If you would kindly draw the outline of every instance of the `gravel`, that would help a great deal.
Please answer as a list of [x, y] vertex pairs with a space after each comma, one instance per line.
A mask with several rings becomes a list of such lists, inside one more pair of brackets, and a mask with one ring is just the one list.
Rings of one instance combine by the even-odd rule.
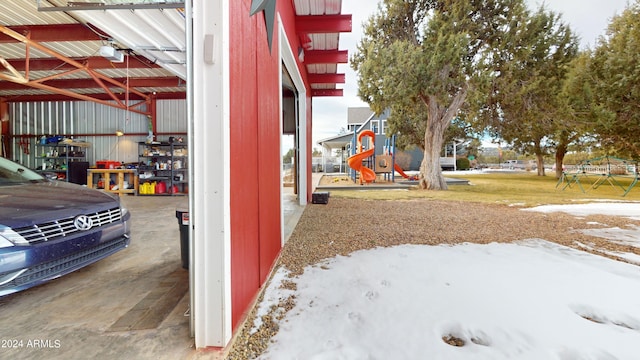
[[[592, 228], [640, 226], [640, 222], [625, 218], [599, 215], [580, 218], [563, 213], [542, 213], [521, 211], [517, 208], [501, 204], [490, 204], [422, 199], [418, 200], [396, 200], [392, 201], [352, 199], [331, 197], [327, 205], [310, 204], [306, 208], [291, 236], [282, 251], [275, 267], [283, 266], [291, 272], [291, 277], [286, 286], [295, 288], [295, 278], [304, 271], [305, 267], [338, 255], [347, 255], [358, 250], [407, 244], [419, 244], [432, 245], [470, 243], [511, 242], [527, 239], [544, 239], [584, 251], [576, 242], [586, 244], [595, 249], [625, 252], [640, 254], [640, 249], [630, 246], [613, 243], [604, 239], [583, 234], [579, 230]], [[260, 329], [250, 334], [256, 311], [251, 312], [234, 340], [227, 356], [228, 360], [254, 359], [266, 349], [272, 336], [278, 332], [276, 315], [293, 307], [295, 303], [295, 298], [282, 299], [280, 306], [274, 306], [270, 314], [263, 317], [263, 324]], [[616, 257], [592, 250], [601, 255], [624, 261]]]

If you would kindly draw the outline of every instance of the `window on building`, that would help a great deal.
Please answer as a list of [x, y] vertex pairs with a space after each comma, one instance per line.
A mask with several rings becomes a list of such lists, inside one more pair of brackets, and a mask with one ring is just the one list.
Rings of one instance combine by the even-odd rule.
[[379, 123], [379, 121], [377, 120], [372, 120], [371, 123], [371, 130], [376, 134], [380, 134]]
[[386, 125], [387, 121], [382, 119], [381, 124], [380, 134], [385, 134], [386, 129]]

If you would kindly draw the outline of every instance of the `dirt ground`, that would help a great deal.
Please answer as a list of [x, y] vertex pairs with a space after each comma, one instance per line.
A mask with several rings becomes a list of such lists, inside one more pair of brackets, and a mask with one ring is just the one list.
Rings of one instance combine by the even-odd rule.
[[[605, 239], [586, 235], [578, 230], [591, 228], [640, 226], [640, 222], [625, 218], [599, 215], [580, 218], [562, 213], [548, 213], [526, 212], [506, 205], [448, 201], [437, 201], [428, 199], [391, 201], [335, 198], [331, 197], [327, 205], [312, 204], [308, 205], [283, 250], [276, 266], [283, 266], [292, 272], [290, 287], [295, 288], [295, 276], [302, 273], [305, 267], [338, 255], [347, 255], [358, 250], [407, 244], [439, 245], [444, 244], [505, 242], [539, 238], [585, 251], [576, 242], [591, 246], [600, 255], [612, 257], [598, 251], [616, 251], [640, 254], [640, 249], [610, 242]], [[266, 349], [270, 339], [278, 330], [274, 317], [295, 306], [295, 297], [283, 300], [269, 315], [263, 316], [263, 326], [250, 336], [249, 331], [256, 313], [250, 313], [243, 328], [238, 333], [227, 359], [253, 359]]]

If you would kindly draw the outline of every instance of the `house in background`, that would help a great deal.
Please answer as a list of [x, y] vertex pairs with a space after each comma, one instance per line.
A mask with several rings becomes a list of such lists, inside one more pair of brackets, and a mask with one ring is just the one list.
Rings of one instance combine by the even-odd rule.
[[[323, 155], [321, 160], [315, 162], [319, 165], [314, 167], [315, 171], [336, 172], [349, 172], [354, 171], [346, 165], [346, 161], [349, 156], [354, 154], [357, 141], [357, 135], [363, 131], [370, 130], [375, 134], [375, 154], [379, 155], [385, 153], [385, 146], [394, 145], [392, 134], [388, 133], [387, 120], [391, 114], [389, 109], [378, 115], [368, 107], [350, 107], [347, 111], [347, 132], [317, 142], [322, 146]], [[396, 151], [395, 161], [404, 171], [419, 171], [423, 156], [423, 151], [417, 147], [410, 149]], [[440, 164], [443, 170], [455, 170], [455, 156], [446, 154], [440, 158]], [[368, 138], [364, 138], [363, 146], [368, 147]], [[392, 152], [393, 149], [386, 149]]]

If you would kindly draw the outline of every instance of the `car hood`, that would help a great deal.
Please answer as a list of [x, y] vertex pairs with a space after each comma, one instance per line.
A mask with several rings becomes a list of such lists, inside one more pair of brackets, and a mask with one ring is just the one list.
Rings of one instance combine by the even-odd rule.
[[3, 186], [0, 186], [0, 224], [12, 227], [21, 227], [44, 222], [105, 210], [119, 205], [119, 199], [111, 194], [74, 184], [58, 181], [44, 181], [42, 182]]

